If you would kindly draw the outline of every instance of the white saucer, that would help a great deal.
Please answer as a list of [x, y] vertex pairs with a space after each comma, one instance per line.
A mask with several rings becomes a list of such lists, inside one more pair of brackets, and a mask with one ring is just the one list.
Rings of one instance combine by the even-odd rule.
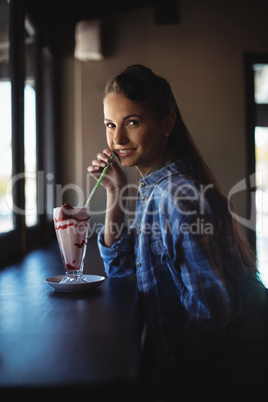
[[64, 283], [59, 283], [65, 276], [63, 275], [59, 275], [61, 276], [57, 276], [46, 278], [45, 281], [48, 285], [58, 291], [67, 292], [80, 292], [89, 290], [98, 286], [105, 280], [105, 277], [96, 275], [83, 275], [83, 279], [87, 282], [75, 283], [68, 284]]

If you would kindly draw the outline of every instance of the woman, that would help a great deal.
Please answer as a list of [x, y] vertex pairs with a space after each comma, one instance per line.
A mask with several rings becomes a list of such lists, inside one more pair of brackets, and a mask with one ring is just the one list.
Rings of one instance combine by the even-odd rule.
[[238, 317], [247, 314], [253, 308], [254, 290], [261, 286], [256, 277], [256, 265], [254, 256], [232, 216], [228, 203], [211, 172], [203, 160], [182, 120], [175, 98], [167, 81], [141, 65], [132, 65], [109, 81], [105, 89], [104, 104], [104, 120], [109, 148], [99, 153], [88, 170], [97, 179], [112, 153], [114, 153], [123, 167], [136, 167], [140, 175], [135, 218], [130, 228], [124, 225], [125, 211], [118, 199], [127, 184], [126, 176], [114, 159], [102, 183], [107, 191], [107, 208], [105, 226], [99, 234], [99, 247], [108, 277], [121, 277], [136, 274], [138, 290], [143, 304], [155, 364], [160, 367], [172, 361], [180, 361], [206, 356], [216, 349]]

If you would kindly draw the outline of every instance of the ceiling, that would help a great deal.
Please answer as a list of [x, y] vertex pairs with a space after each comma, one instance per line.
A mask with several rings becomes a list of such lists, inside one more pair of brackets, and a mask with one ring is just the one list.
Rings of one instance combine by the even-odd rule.
[[40, 23], [52, 25], [74, 23], [81, 20], [100, 18], [119, 13], [143, 7], [152, 6], [156, 7], [155, 8], [156, 23], [176, 23], [178, 19], [178, 13], [174, 12], [174, 10], [178, 10], [178, 0], [168, 0], [164, 1], [158, 0], [144, 0], [126, 1], [122, 3], [122, 0], [115, 0], [111, 1], [103, 0], [37, 0], [25, 0], [25, 5], [27, 10], [33, 19]]

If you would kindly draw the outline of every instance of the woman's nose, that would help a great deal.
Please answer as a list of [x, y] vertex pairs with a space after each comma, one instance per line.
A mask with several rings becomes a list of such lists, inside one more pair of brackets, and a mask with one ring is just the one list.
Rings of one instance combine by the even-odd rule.
[[128, 139], [125, 132], [124, 128], [117, 127], [114, 133], [113, 142], [116, 145], [124, 144], [127, 143]]

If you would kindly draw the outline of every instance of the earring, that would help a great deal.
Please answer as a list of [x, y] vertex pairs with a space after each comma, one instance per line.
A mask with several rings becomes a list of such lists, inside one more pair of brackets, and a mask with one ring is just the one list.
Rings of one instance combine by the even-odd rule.
[[168, 137], [169, 135], [169, 133], [166, 133], [165, 136]]

